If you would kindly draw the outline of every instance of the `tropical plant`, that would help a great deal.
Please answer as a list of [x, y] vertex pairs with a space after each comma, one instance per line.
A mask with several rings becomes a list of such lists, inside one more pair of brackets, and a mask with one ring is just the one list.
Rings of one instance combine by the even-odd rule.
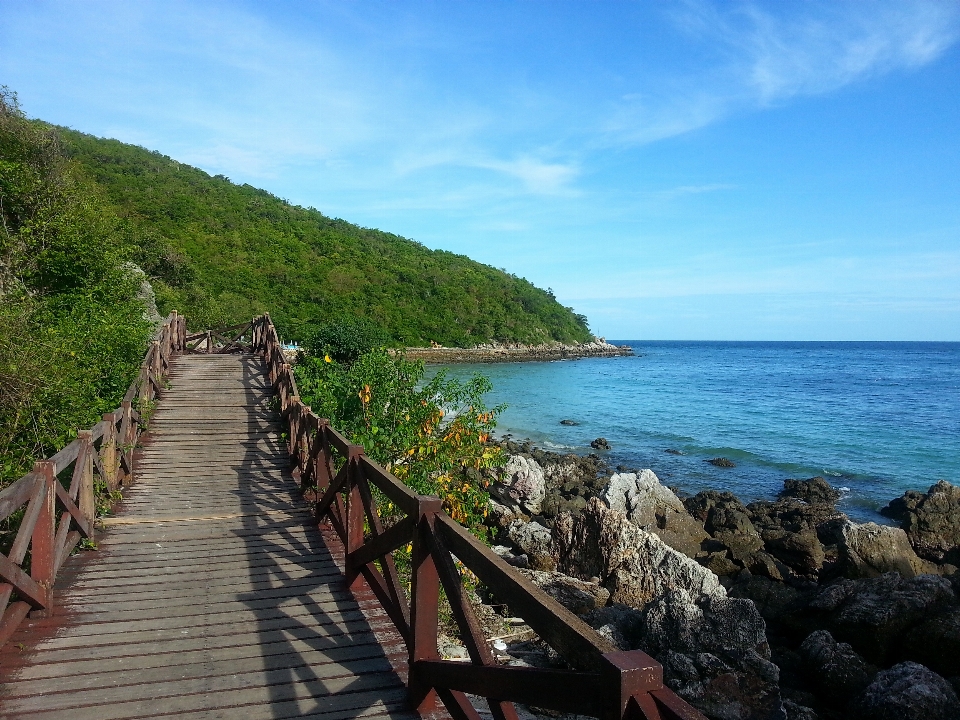
[[[486, 409], [483, 396], [491, 389], [490, 380], [478, 374], [465, 381], [449, 377], [442, 370], [426, 381], [424, 363], [411, 361], [381, 348], [367, 351], [349, 365], [338, 362], [328, 354], [321, 357], [305, 353], [294, 368], [301, 398], [318, 414], [329, 419], [334, 426], [364, 448], [367, 454], [419, 493], [437, 495], [443, 500], [444, 508], [453, 518], [482, 535], [488, 500], [485, 481], [480, 473], [466, 473], [468, 469], [481, 470], [501, 465], [503, 461], [500, 449], [488, 441], [503, 406]], [[383, 509], [387, 516], [396, 510], [387, 501]]]

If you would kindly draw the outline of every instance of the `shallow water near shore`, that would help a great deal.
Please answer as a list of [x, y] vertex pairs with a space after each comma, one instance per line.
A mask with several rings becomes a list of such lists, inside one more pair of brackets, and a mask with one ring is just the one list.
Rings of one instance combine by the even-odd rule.
[[[876, 510], [908, 489], [925, 490], [940, 478], [960, 484], [960, 343], [840, 342], [730, 342], [612, 341], [633, 346], [636, 357], [547, 362], [444, 366], [451, 375], [462, 377], [481, 371], [495, 385], [488, 404], [508, 403], [497, 432], [530, 439], [543, 448], [588, 454], [590, 440], [604, 436], [613, 448], [604, 454], [612, 466], [651, 467], [664, 483], [691, 494], [707, 488], [730, 490], [745, 501], [775, 498], [785, 479], [822, 475], [845, 493], [839, 507], [855, 519], [884, 521]], [[718, 455], [734, 461], [736, 468], [716, 468], [705, 461]], [[559, 425], [564, 418], [578, 422], [576, 426]]]

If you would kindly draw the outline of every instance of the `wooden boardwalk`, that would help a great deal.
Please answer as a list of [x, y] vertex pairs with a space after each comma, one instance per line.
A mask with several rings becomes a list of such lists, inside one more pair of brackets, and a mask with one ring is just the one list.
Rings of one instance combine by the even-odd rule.
[[137, 464], [135, 481], [99, 541], [99, 550], [73, 556], [61, 571], [56, 584], [56, 611], [52, 618], [25, 621], [0, 653], [0, 718], [95, 720], [155, 717], [257, 719], [387, 717], [410, 720], [420, 717], [406, 709], [406, 690], [397, 669], [405, 665], [405, 646], [371, 593], [346, 591], [341, 571], [342, 547], [333, 533], [320, 535], [295, 487], [260, 358], [247, 355], [183, 355], [174, 361], [170, 388], [163, 393]]

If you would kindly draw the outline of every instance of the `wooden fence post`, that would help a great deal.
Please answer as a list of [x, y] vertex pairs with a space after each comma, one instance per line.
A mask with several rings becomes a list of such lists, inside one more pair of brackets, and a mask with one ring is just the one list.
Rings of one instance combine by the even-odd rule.
[[114, 413], [109, 413], [102, 415], [105, 426], [100, 449], [101, 465], [106, 476], [105, 480], [109, 491], [117, 490], [118, 483], [117, 474], [118, 466], [117, 457], [116, 418]]
[[413, 540], [411, 579], [410, 623], [408, 696], [411, 706], [421, 713], [429, 713], [437, 707], [437, 692], [417, 677], [414, 668], [417, 661], [439, 659], [437, 644], [438, 632], [439, 578], [434, 560], [431, 554], [427, 535], [433, 532], [435, 517], [443, 511], [439, 497], [418, 496], [418, 527]]
[[43, 609], [31, 611], [31, 617], [47, 617], [52, 613], [53, 599], [53, 587], [56, 569], [55, 529], [56, 521], [55, 506], [56, 492], [54, 484], [57, 482], [54, 463], [46, 461], [36, 461], [33, 471], [41, 475], [45, 499], [34, 527], [31, 540], [31, 577], [47, 590], [47, 604]]
[[212, 333], [208, 330], [206, 334], [206, 350], [207, 354], [213, 354], [213, 348]]
[[174, 309], [171, 313], [172, 317], [171, 328], [171, 335], [172, 349], [174, 353], [179, 353], [181, 349], [180, 344], [179, 319], [178, 311]]
[[94, 464], [93, 455], [95, 451], [91, 439], [91, 432], [87, 430], [78, 431], [78, 437], [81, 441], [80, 453], [76, 462], [81, 464], [80, 487], [79, 486], [78, 505], [79, 509], [85, 518], [89, 520], [92, 529], [95, 520], [96, 512], [93, 472]]
[[[359, 474], [363, 472], [360, 461], [364, 454], [364, 447], [357, 445], [349, 445], [347, 457], [349, 479], [346, 488], [347, 495], [345, 557], [349, 558], [350, 553], [360, 548], [364, 542], [364, 512], [359, 487]], [[363, 581], [359, 568], [354, 567], [348, 558], [345, 570], [347, 583], [350, 589], [357, 589]]]
[[[162, 368], [163, 364], [161, 347], [159, 341], [153, 341], [152, 345], [154, 349], [152, 366], [152, 371], [155, 378], [159, 381], [162, 376]], [[159, 392], [156, 393], [159, 397]]]
[[637, 717], [639, 712], [639, 718], [660, 718], [661, 716], [649, 692], [663, 689], [663, 668], [658, 662], [641, 651], [617, 651], [604, 654], [601, 661], [601, 694], [603, 705], [601, 720], [622, 720], [628, 717]]
[[331, 456], [327, 431], [330, 423], [328, 419], [320, 418], [317, 422], [316, 438], [313, 443], [320, 443], [320, 447], [314, 452], [314, 461], [315, 465], [313, 471], [314, 482], [317, 487], [318, 497], [322, 497], [324, 492], [334, 477], [331, 466]]
[[121, 404], [121, 428], [119, 436], [119, 443], [121, 447], [121, 451], [127, 471], [121, 479], [122, 484], [128, 485], [132, 484], [133, 478], [133, 469], [134, 441], [136, 436], [136, 432], [132, 416], [132, 407], [130, 401], [123, 401]]

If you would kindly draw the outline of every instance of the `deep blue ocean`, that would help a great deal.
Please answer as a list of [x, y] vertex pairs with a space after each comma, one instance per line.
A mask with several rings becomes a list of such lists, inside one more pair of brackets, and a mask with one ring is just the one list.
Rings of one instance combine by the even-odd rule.
[[[612, 341], [633, 346], [635, 357], [549, 362], [446, 366], [455, 377], [481, 372], [490, 378], [494, 386], [488, 404], [506, 403], [497, 432], [530, 439], [543, 448], [588, 454], [590, 441], [602, 435], [612, 447], [605, 455], [611, 465], [653, 469], [663, 482], [691, 494], [706, 488], [731, 490], [745, 501], [775, 498], [785, 479], [822, 475], [845, 493], [839, 507], [858, 520], [881, 520], [876, 510], [908, 489], [926, 489], [940, 478], [960, 484], [960, 343], [846, 342], [732, 342]], [[716, 468], [705, 461], [721, 455], [735, 462], [736, 468]], [[575, 420], [577, 426], [560, 426], [561, 419]]]

